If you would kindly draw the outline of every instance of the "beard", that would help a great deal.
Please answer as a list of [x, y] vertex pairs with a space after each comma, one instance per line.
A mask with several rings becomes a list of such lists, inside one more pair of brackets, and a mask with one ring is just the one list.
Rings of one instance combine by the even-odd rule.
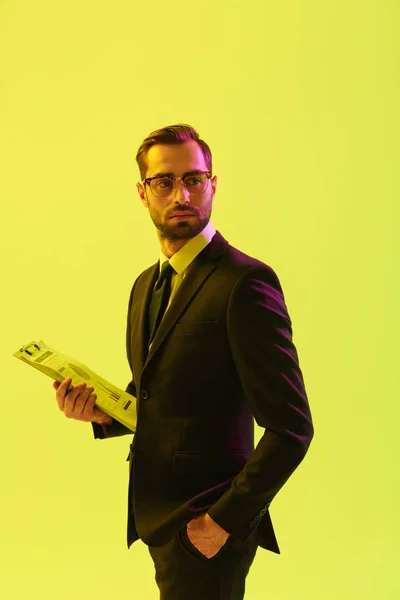
[[[169, 217], [164, 218], [154, 211], [149, 207], [150, 216], [154, 224], [161, 236], [170, 240], [184, 240], [193, 238], [199, 234], [205, 228], [209, 221], [211, 216], [211, 204], [209, 209], [205, 214], [201, 215], [196, 212], [195, 214], [186, 218], [178, 219], [174, 219]], [[175, 213], [179, 213], [178, 209]]]

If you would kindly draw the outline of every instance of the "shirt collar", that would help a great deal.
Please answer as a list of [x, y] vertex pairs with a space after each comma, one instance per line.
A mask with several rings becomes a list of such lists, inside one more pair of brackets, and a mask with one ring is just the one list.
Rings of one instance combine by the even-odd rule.
[[216, 230], [210, 220], [203, 230], [183, 246], [169, 259], [160, 250], [160, 270], [163, 263], [168, 260], [176, 273], [181, 275], [187, 268], [201, 251], [208, 245], [215, 234]]

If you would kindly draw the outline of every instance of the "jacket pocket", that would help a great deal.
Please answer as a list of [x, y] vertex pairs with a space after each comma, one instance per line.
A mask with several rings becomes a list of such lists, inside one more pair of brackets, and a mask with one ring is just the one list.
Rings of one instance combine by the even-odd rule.
[[172, 333], [175, 335], [190, 335], [203, 334], [211, 332], [215, 327], [218, 321], [207, 321], [203, 322], [184, 322], [176, 323]]

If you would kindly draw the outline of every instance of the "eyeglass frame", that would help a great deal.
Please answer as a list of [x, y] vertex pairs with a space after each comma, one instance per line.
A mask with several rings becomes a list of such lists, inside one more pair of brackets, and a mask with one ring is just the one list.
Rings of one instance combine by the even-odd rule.
[[[184, 175], [183, 177], [161, 176], [157, 176], [149, 178], [146, 178], [141, 182], [145, 184], [147, 183], [154, 196], [155, 195], [152, 189], [150, 184], [151, 180], [156, 179], [163, 179], [167, 178], [173, 180], [174, 190], [177, 186], [175, 181], [180, 180], [183, 182], [185, 188], [187, 189], [183, 178], [190, 177], [195, 177], [196, 174], [203, 174], [207, 175], [207, 182], [212, 176], [212, 171], [206, 171], [196, 170], [196, 173]], [[206, 190], [203, 192], [196, 193], [188, 192], [194, 195], [199, 195], [205, 192]]]

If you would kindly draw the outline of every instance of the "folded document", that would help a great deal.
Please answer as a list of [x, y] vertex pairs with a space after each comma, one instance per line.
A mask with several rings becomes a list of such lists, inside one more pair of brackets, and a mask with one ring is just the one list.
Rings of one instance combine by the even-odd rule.
[[73, 386], [85, 381], [88, 387], [93, 387], [97, 396], [95, 405], [105, 413], [135, 432], [136, 428], [136, 398], [107, 381], [92, 371], [84, 364], [47, 346], [42, 339], [38, 342], [33, 341], [17, 351], [13, 355], [44, 373], [60, 383], [70, 376], [72, 381], [67, 392], [72, 390]]

